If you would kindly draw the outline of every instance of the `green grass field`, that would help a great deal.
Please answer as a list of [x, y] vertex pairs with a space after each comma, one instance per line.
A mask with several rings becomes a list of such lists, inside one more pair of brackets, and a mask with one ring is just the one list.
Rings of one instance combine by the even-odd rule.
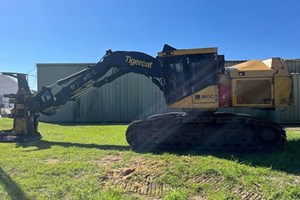
[[[142, 154], [131, 151], [125, 140], [126, 125], [61, 125], [40, 123], [39, 130], [43, 136], [43, 140], [24, 144], [6, 143], [0, 143], [1, 154], [0, 159], [0, 199], [147, 199], [300, 199], [300, 132], [287, 130], [288, 142], [285, 148], [277, 152], [269, 153], [236, 154], [219, 152], [215, 153], [209, 152], [177, 154], [173, 153], [163, 153], [159, 154], [147, 153]], [[12, 128], [12, 120], [0, 118], [0, 130]]]

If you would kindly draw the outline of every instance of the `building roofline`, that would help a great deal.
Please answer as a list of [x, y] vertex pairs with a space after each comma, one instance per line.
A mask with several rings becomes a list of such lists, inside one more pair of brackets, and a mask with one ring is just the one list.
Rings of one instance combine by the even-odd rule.
[[7, 80], [12, 82], [17, 83], [17, 80], [13, 78], [6, 75], [2, 75], [1, 73], [0, 77], [2, 77]]
[[92, 63], [94, 62], [88, 63], [69, 63], [65, 62], [67, 63], [36, 63], [36, 66], [44, 66], [48, 65], [46, 66], [53, 65], [95, 65], [96, 63], [97, 62]]

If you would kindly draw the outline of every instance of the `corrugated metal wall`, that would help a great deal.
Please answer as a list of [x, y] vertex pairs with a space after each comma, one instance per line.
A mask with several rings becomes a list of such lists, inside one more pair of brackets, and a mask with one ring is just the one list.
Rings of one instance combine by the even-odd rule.
[[[146, 117], [154, 114], [174, 111], [167, 108], [163, 95], [156, 85], [154, 85], [150, 79], [142, 75], [129, 73], [104, 86], [84, 95], [74, 102], [68, 102], [55, 116], [47, 116], [41, 115], [41, 121], [54, 122], [128, 122]], [[42, 86], [50, 85], [54, 83], [59, 79], [67, 76], [85, 68], [91, 64], [37, 64], [38, 88], [40, 90]]]
[[[121, 77], [114, 81], [83, 96], [78, 100], [74, 102], [69, 102], [55, 115], [50, 117], [41, 115], [41, 121], [54, 122], [128, 122], [146, 117], [154, 114], [175, 111], [167, 108], [162, 92], [146, 77], [142, 75], [134, 74], [130, 73]], [[293, 89], [294, 105], [287, 110], [279, 111], [264, 111], [257, 109], [249, 109], [233, 108], [221, 110], [221, 111], [241, 113], [286, 123], [300, 123], [300, 73], [300, 60], [286, 60], [289, 70], [292, 74], [294, 87]], [[38, 90], [43, 86], [51, 85], [59, 79], [67, 76], [85, 68], [92, 63], [87, 63], [83, 64], [37, 64]], [[240, 63], [245, 61], [226, 61], [226, 67]]]
[[147, 77], [135, 74], [127, 74], [112, 82], [80, 98], [78, 105], [80, 109], [79, 117], [78, 121], [83, 122], [127, 122], [147, 117], [154, 114], [167, 112], [171, 111], [167, 107], [162, 93]]
[[[41, 90], [42, 86], [48, 86], [54, 83], [58, 80], [76, 72], [80, 70], [82, 65], [84, 66], [88, 66], [88, 64], [37, 64], [37, 80], [38, 90]], [[54, 122], [75, 122], [76, 110], [76, 102], [69, 102], [64, 106], [63, 106], [59, 112], [56, 115], [52, 116], [47, 116], [41, 115], [41, 121]]]

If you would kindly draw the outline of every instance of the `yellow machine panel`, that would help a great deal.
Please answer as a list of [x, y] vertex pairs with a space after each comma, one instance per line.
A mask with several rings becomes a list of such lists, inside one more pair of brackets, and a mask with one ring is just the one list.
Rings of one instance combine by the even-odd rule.
[[188, 96], [183, 99], [174, 103], [174, 104], [169, 105], [170, 108], [193, 108], [192, 97], [193, 96]]
[[232, 105], [234, 106], [243, 107], [247, 107], [251, 106], [256, 107], [272, 107], [273, 105], [273, 88], [272, 79], [270, 78], [245, 78], [241, 79], [233, 79], [232, 82], [232, 94], [233, 94], [232, 98], [233, 102]]
[[214, 104], [218, 102], [218, 87], [216, 86], [210, 86], [192, 95], [193, 99], [193, 103], [196, 104]]
[[292, 85], [292, 81], [291, 77], [275, 77], [274, 79], [274, 83], [275, 101], [275, 107], [288, 107], [291, 101]]
[[204, 48], [188, 49], [174, 50], [167, 53], [165, 52], [159, 52], [158, 55], [159, 57], [170, 56], [186, 55], [189, 54], [189, 55], [196, 54], [214, 53], [217, 53], [218, 49], [214, 47], [210, 47], [212, 48]]
[[257, 60], [245, 62], [231, 67], [227, 68], [231, 81], [232, 103], [232, 107], [251, 107], [274, 108], [280, 108], [289, 106], [291, 99], [290, 97], [292, 92], [292, 79], [288, 71], [287, 67], [285, 63], [282, 59], [278, 58], [271, 58], [273, 59], [261, 60]]
[[282, 59], [278, 58], [270, 58], [272, 59], [260, 60], [253, 60], [241, 63], [227, 68], [229, 72], [231, 78], [246, 77], [265, 77], [290, 76], [287, 67], [285, 63]]
[[172, 108], [194, 108], [215, 109], [219, 107], [219, 102], [218, 98], [219, 98], [218, 92], [219, 94], [218, 87], [216, 86], [209, 86], [181, 100], [175, 103], [170, 106]]

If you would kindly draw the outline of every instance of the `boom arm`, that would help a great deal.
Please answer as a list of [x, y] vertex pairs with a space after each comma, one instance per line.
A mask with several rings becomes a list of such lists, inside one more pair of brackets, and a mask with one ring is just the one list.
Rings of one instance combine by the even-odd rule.
[[[63, 79], [57, 81], [57, 85], [62, 86], [62, 88], [54, 95], [51, 87], [45, 87], [33, 97], [26, 100], [26, 103], [30, 111], [35, 113], [40, 112], [46, 115], [54, 115], [58, 111], [60, 107], [70, 100], [74, 100], [84, 93], [93, 89], [96, 87], [100, 87], [107, 83], [111, 82], [124, 74], [132, 72], [144, 75], [148, 77], [162, 90], [162, 81], [161, 83], [162, 76], [160, 65], [156, 59], [151, 56], [141, 52], [125, 51], [114, 51], [108, 50], [103, 58], [95, 65]], [[111, 76], [103, 77], [106, 73], [113, 68]]]

